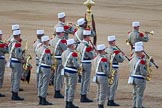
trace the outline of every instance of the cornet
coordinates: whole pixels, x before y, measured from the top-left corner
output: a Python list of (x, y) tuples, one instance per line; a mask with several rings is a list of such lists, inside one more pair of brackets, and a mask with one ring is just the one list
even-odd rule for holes
[(149, 32), (145, 31), (144, 32), (144, 33), (152, 35), (154, 35), (154, 31)]

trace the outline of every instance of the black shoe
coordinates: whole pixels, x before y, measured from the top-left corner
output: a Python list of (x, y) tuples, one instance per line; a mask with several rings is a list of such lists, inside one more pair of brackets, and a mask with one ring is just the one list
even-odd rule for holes
[(94, 101), (92, 100), (88, 99), (86, 95), (81, 95), (80, 102), (85, 103), (89, 103)]
[(24, 89), (23, 88), (19, 88), (19, 91), (24, 91)]
[(12, 92), (12, 98), (10, 99), (17, 101), (23, 101), (25, 99), (20, 97), (19, 98), (18, 93), (16, 93)]
[(52, 105), (52, 103), (48, 102), (46, 99), (46, 98), (41, 97), (41, 100), (40, 105)]
[(115, 100), (108, 100), (107, 106), (121, 106), (113, 101)]
[(81, 83), (81, 75), (78, 75), (78, 83)]
[(59, 92), (61, 91), (55, 91), (54, 99), (55, 98), (64, 98), (64, 96)]
[(71, 102), (68, 102), (68, 104), (67, 108), (78, 108), (80, 107), (76, 106)]
[(98, 104), (98, 108), (104, 108), (104, 105), (100, 104)]
[(0, 93), (0, 97), (5, 97), (5, 95)]

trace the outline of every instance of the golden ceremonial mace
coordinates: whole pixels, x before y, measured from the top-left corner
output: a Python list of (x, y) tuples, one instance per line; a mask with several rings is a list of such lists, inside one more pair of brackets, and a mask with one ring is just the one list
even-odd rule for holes
[(95, 34), (95, 36), (93, 40), (93, 43), (96, 47), (97, 37), (96, 30), (94, 17), (92, 13), (92, 10), (91, 9), (93, 5), (94, 7), (95, 3), (93, 0), (88, 0), (83, 3), (83, 4), (88, 7), (87, 8), (85, 15), (85, 18), (87, 22), (87, 28), (93, 27), (91, 28), (94, 30)]

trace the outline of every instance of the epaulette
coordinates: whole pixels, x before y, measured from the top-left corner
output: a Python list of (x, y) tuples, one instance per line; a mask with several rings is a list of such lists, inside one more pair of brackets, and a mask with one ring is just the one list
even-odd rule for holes
[(103, 58), (102, 57), (101, 62), (107, 62), (108, 61), (107, 58)]
[(75, 52), (73, 52), (72, 55), (74, 57), (78, 57), (78, 54)]
[(4, 48), (5, 46), (5, 44), (4, 43), (0, 43), (0, 48)]
[(132, 32), (130, 31), (127, 33), (130, 34)]
[(45, 52), (45, 53), (50, 54), (51, 53), (50, 49), (46, 49)]
[(114, 50), (114, 52), (116, 55), (120, 53), (120, 51), (118, 50)]
[(146, 63), (143, 59), (142, 61), (141, 59), (140, 64), (145, 65)]
[(86, 48), (86, 52), (88, 52), (92, 51), (93, 48), (90, 46)]
[(63, 39), (62, 41), (61, 39), (61, 43), (66, 44), (67, 42), (67, 41)]
[(21, 43), (16, 43), (15, 46), (15, 48), (21, 47)]

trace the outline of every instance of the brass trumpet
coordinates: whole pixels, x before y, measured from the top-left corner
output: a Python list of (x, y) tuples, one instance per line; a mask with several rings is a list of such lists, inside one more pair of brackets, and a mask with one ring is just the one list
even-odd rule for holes
[(144, 31), (144, 33), (152, 35), (154, 35), (154, 31), (149, 31), (151, 32)]

